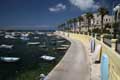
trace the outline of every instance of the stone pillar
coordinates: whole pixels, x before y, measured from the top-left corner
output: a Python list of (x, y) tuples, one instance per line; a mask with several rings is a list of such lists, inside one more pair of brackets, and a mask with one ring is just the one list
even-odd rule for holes
[(67, 32), (67, 37), (69, 37), (69, 32)]
[(111, 42), (111, 46), (114, 51), (116, 49), (116, 45), (117, 39), (112, 39)]
[(102, 35), (100, 36), (101, 42), (103, 42), (103, 39), (104, 35)]
[(93, 38), (97, 39), (97, 33), (95, 33), (95, 37)]

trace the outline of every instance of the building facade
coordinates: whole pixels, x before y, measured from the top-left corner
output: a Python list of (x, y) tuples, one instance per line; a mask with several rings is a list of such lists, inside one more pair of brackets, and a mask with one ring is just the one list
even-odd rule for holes
[[(93, 19), (91, 19), (91, 25), (89, 25), (89, 28), (92, 32), (93, 29), (97, 28), (101, 29), (101, 17), (98, 13), (94, 13), (93, 15)], [(104, 18), (103, 22), (103, 26), (104, 28), (106, 24), (112, 25), (112, 24), (114, 21), (114, 17), (110, 15), (105, 15)], [(82, 16), (84, 20), (81, 22), (81, 31), (84, 32), (88, 32), (87, 25), (88, 27), (88, 22), (86, 17), (84, 13)]]

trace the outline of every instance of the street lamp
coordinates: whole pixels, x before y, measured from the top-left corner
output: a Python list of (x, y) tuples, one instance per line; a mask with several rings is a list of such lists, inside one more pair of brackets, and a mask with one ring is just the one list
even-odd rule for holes
[[(118, 26), (120, 25), (120, 15), (119, 14), (120, 14), (120, 4), (118, 4), (115, 8), (113, 8), (114, 13), (115, 12), (115, 14), (114, 14), (115, 17), (114, 19), (115, 20), (115, 24), (116, 24), (116, 21), (118, 23)], [(116, 32), (114, 31), (114, 34), (117, 35), (115, 34)], [(116, 26), (116, 25), (115, 25)]]
[(119, 17), (120, 9), (120, 4), (119, 4), (112, 10), (117, 13), (115, 14), (116, 20), (114, 21), (119, 21)]

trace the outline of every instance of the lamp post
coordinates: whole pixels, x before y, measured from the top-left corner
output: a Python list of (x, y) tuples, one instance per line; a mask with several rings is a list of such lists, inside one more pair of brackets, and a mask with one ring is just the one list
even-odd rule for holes
[(120, 21), (119, 17), (120, 15), (119, 16), (120, 12), (120, 4), (119, 4), (112, 10), (116, 13), (115, 16), (115, 22), (118, 21), (116, 22)]
[[(117, 5), (113, 10), (115, 12), (115, 24), (118, 23), (118, 27), (120, 27), (120, 4)], [(115, 25), (115, 26), (117, 26)], [(115, 32), (115, 31), (114, 32)], [(116, 35), (116, 34), (115, 34)]]

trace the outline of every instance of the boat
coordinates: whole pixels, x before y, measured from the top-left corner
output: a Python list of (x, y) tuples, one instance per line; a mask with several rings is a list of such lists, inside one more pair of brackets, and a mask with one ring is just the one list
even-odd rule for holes
[(39, 39), (39, 37), (34, 37), (34, 39)]
[(0, 45), (0, 48), (5, 48), (12, 49), (13, 47), (13, 45), (9, 45), (4, 44)]
[(16, 39), (17, 38), (11, 35), (5, 35), (4, 38)]
[(40, 48), (46, 48), (46, 45), (39, 45)]
[(20, 39), (22, 40), (26, 40), (24, 41), (29, 40), (28, 36), (30, 35), (28, 34), (23, 34), (22, 32)]
[(51, 61), (55, 60), (55, 57), (43, 55), (44, 56), (39, 57), (42, 59), (49, 61)]
[(69, 45), (61, 45), (61, 47), (69, 47)]
[(5, 62), (15, 62), (19, 60), (21, 58), (15, 57), (0, 57), (1, 60)]
[(59, 50), (66, 50), (68, 48), (66, 47), (59, 47), (55, 49)]
[(28, 42), (27, 45), (35, 45), (40, 44), (40, 42)]
[(64, 40), (61, 40), (57, 41), (57, 43), (62, 43), (66, 41)]

